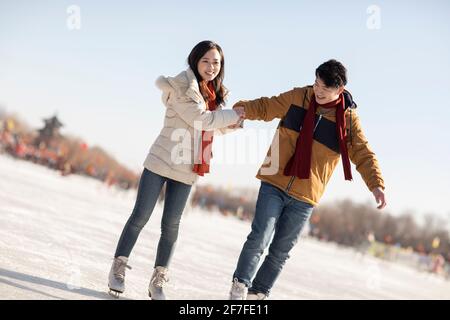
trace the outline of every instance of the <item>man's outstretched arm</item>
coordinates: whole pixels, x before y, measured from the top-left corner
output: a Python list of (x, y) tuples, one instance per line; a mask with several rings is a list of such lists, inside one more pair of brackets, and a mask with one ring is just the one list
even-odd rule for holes
[(352, 130), (351, 139), (347, 143), (350, 159), (355, 165), (357, 170), (361, 175), (367, 186), (374, 196), (378, 209), (383, 209), (386, 205), (386, 198), (384, 190), (385, 188), (380, 168), (374, 152), (371, 149), (363, 132), (359, 118), (354, 110), (352, 111), (351, 130)]
[(270, 121), (276, 118), (282, 118), (287, 112), (292, 103), (293, 99), (293, 91), (295, 90), (291, 90), (276, 96), (270, 98), (264, 97), (257, 99), (248, 101), (242, 100), (236, 103), (233, 107), (234, 111), (241, 112), (244, 114), (245, 119), (253, 120), (257, 120)]

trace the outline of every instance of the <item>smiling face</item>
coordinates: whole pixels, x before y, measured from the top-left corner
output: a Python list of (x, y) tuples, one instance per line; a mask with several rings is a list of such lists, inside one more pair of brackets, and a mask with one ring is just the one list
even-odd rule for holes
[(333, 101), (337, 99), (338, 99), (339, 95), (344, 91), (344, 86), (337, 87), (327, 87), (323, 81), (318, 77), (317, 76), (314, 84), (313, 87), (316, 101), (318, 104), (322, 104), (322, 105)]
[(212, 81), (219, 74), (221, 67), (221, 55), (217, 49), (212, 49), (207, 51), (205, 55), (201, 57), (198, 63), (197, 68), (199, 74), (203, 80), (208, 81)]

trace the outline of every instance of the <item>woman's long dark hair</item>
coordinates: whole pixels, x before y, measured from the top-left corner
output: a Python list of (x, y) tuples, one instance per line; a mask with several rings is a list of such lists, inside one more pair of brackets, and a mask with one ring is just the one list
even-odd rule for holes
[(199, 43), (194, 47), (189, 55), (188, 59), (188, 63), (190, 67), (194, 73), (199, 84), (203, 80), (201, 76), (198, 72), (198, 64), (200, 60), (208, 51), (212, 49), (216, 49), (219, 53), (221, 57), (221, 67), (219, 72), (217, 76), (212, 81), (214, 89), (216, 96), (216, 104), (219, 105), (224, 101), (224, 88), (222, 84), (224, 77), (224, 69), (225, 65), (224, 56), (223, 52), (220, 46), (214, 42), (206, 40)]

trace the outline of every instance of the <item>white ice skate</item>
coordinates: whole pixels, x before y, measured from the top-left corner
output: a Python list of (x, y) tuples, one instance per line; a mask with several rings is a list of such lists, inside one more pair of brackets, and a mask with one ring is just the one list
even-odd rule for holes
[(240, 282), (239, 282), (237, 278), (234, 278), (231, 289), (229, 295), (229, 300), (245, 300), (247, 295), (247, 290), (248, 290), (245, 284)]
[(109, 294), (117, 299), (119, 295), (125, 291), (125, 268), (131, 269), (131, 267), (127, 265), (128, 257), (120, 256), (116, 258), (115, 257), (109, 274), (108, 286), (109, 288)]
[(168, 277), (168, 269), (164, 267), (159, 266), (155, 267), (155, 268), (149, 284), (148, 290), (148, 294), (151, 299), (154, 300), (166, 300), (166, 298), (163, 287), (169, 280)]

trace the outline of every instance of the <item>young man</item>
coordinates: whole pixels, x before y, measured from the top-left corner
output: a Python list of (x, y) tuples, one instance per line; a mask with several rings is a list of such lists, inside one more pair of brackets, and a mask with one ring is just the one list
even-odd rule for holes
[[(318, 203), (335, 168), (342, 157), (345, 180), (352, 180), (350, 160), (355, 164), (357, 170), (374, 196), (380, 210), (385, 207), (384, 183), (375, 154), (371, 150), (363, 133), (359, 119), (355, 111), (356, 106), (350, 94), (344, 89), (347, 83), (346, 68), (337, 60), (330, 60), (316, 68), (316, 79), (314, 85), (301, 88), (296, 88), (272, 98), (262, 98), (250, 101), (240, 101), (232, 107), (245, 115), (245, 119), (270, 121), (277, 117), (281, 120), (267, 156), (256, 177), (262, 181), (256, 205), (255, 217), (252, 223), (251, 230), (243, 247), (233, 277), (230, 299), (235, 300), (246, 299), (265, 299), (268, 295), (289, 256), (289, 252), (295, 244), (305, 223)], [(273, 236), (268, 254), (259, 269), (257, 268), (262, 254)]]

